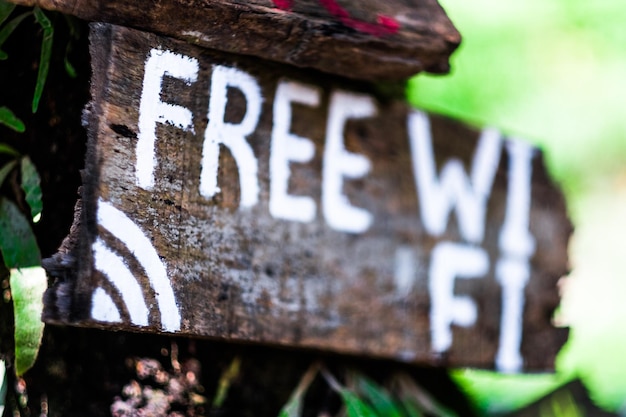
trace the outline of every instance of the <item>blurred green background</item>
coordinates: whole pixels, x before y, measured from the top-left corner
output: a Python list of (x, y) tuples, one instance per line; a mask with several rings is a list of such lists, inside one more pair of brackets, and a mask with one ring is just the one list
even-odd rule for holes
[(452, 73), (446, 76), (418, 75), (409, 82), (408, 97), (415, 106), (454, 117), (479, 126), (492, 125), (511, 135), (535, 143), (544, 150), (552, 176), (564, 190), (575, 229), (570, 245), (570, 256), (573, 272), (567, 280), (559, 320), (571, 325), (570, 340), (558, 356), (556, 375), (501, 376), (487, 372), (457, 370), (454, 375), (470, 393), (483, 412), (500, 412), (517, 408), (537, 398), (572, 378), (581, 378), (596, 403), (607, 409), (626, 413), (626, 1), (622, 0), (439, 0), (463, 37), (462, 47), (452, 56)]

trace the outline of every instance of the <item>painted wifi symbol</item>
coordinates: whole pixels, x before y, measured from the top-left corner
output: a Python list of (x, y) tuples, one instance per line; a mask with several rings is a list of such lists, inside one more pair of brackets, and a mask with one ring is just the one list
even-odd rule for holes
[[(174, 332), (180, 330), (181, 317), (170, 281), (167, 275), (167, 269), (159, 257), (154, 247), (141, 229), (125, 214), (106, 201), (98, 200), (97, 221), (99, 226), (105, 229), (126, 246), (144, 270), (151, 287), (154, 291), (160, 314), (162, 327), (165, 331)], [(127, 262), (118, 254), (109, 249), (99, 236), (92, 245), (95, 267), (119, 292), (128, 312), (132, 324), (139, 326), (149, 326), (149, 310), (145, 300), (141, 286), (129, 268)], [(92, 306), (91, 315), (93, 319), (101, 322), (118, 323), (123, 321), (119, 310), (112, 299), (102, 287), (97, 287), (92, 295)]]

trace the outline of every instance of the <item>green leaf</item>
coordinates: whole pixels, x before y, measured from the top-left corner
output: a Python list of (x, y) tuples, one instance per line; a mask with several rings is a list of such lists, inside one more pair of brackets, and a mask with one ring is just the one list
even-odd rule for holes
[(23, 122), (18, 118), (15, 115), (8, 107), (2, 106), (0, 109), (0, 124), (3, 124), (16, 131), (21, 133), (25, 131), (25, 126)]
[(68, 41), (65, 52), (64, 60), (64, 64), (66, 72), (71, 78), (77, 78), (77, 73), (74, 67), (69, 60), (69, 56), (73, 48), (73, 41), (79, 39), (80, 35), (80, 28), (77, 23), (77, 19), (69, 15), (64, 15), (67, 24), (70, 31), (70, 38)]
[(28, 156), (26, 156), (21, 159), (21, 186), (25, 193), (25, 199), (29, 206), (31, 211), (31, 216), (35, 224), (39, 219), (43, 208), (42, 197), (42, 193), (40, 185), (40, 177), (34, 165)]
[(0, 46), (2, 46), (6, 40), (20, 23), (28, 16), (32, 14), (32, 12), (26, 12), (14, 18), (5, 25), (0, 31)]
[(0, 143), (0, 154), (5, 154), (13, 156), (18, 156), (20, 155), (19, 152), (12, 147), (4, 143)]
[(33, 11), (36, 19), (44, 31), (38, 74), (32, 104), (32, 112), (35, 113), (37, 111), (47, 77), (48, 73), (52, 48), (54, 31), (50, 21), (39, 7), (35, 7)]
[(0, 170), (0, 185), (1, 187), (8, 175), (15, 167), (18, 161), (14, 160), (13, 160), (4, 165)]
[(226, 398), (231, 385), (234, 380), (239, 376), (240, 370), (241, 360), (239, 357), (235, 357), (232, 361), (228, 368), (223, 372), (218, 383), (218, 389), (213, 401), (213, 407), (217, 408), (221, 407)]
[(296, 396), (289, 399), (287, 404), (284, 405), (279, 414), (279, 417), (300, 417), (301, 413), (302, 405), (302, 396)]
[(5, 265), (9, 268), (23, 268), (33, 266), (37, 266), (41, 264), (41, 255), (34, 235), (27, 219), (20, 211), (15, 204), (5, 198), (0, 197), (0, 251), (4, 260)]
[(3, 0), (1, 1), (0, 2), (0, 25), (2, 25), (10, 15), (12, 13), (16, 6), (15, 4)]
[(346, 408), (346, 412), (348, 417), (377, 417), (378, 415), (372, 408), (350, 391), (346, 389), (341, 389), (340, 394)]
[(393, 400), (386, 390), (367, 377), (357, 374), (355, 376), (357, 388), (364, 398), (366, 398), (376, 411), (378, 415), (388, 417), (401, 417), (402, 413), (399, 407), (395, 404)]
[(414, 402), (407, 399), (403, 401), (402, 400), (402, 404), (406, 413), (407, 417), (421, 417), (423, 416), (419, 409), (418, 408), (414, 403)]
[(43, 335), (44, 325), (41, 319), (43, 308), (43, 295), (47, 285), (47, 278), (45, 270), (39, 266), (34, 267), (11, 270), (10, 282), (11, 292), (14, 303), (15, 335), (15, 364), (16, 374), (20, 376), (33, 366), (37, 356)]
[(71, 50), (70, 43), (68, 43), (64, 59), (64, 65), (66, 72), (70, 78), (75, 78), (77, 77), (77, 73), (74, 67), (69, 60), (68, 56)]
[(6, 60), (8, 58), (8, 54), (5, 52), (1, 50), (0, 51), (0, 60)]
[(280, 412), (279, 417), (300, 417), (301, 413), (303, 399), (305, 394), (318, 372), (320, 367), (318, 362), (312, 364), (303, 376), (294, 391), (291, 395), (288, 403), (284, 405)]

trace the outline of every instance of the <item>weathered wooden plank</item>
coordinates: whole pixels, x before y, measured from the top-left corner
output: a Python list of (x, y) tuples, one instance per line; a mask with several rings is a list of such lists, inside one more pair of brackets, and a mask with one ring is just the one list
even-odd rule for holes
[(403, 102), (374, 95), (369, 85), (258, 60), (222, 54), (163, 37), (120, 27), (96, 24), (91, 35), (93, 63), (92, 100), (87, 112), (90, 140), (81, 205), (74, 228), (60, 253), (45, 263), (57, 282), (47, 293), (45, 318), (48, 322), (152, 332), (166, 332), (396, 358), (414, 362), (485, 367), (506, 371), (549, 369), (568, 331), (551, 327), (550, 317), (559, 300), (555, 282), (567, 271), (567, 243), (571, 231), (562, 196), (547, 177), (539, 151), (521, 141), (505, 139), (492, 128), (480, 132), (450, 120), (411, 109)]
[(56, 10), (92, 21), (103, 21), (137, 28), (178, 38), (204, 47), (262, 58), (351, 77), (372, 80), (401, 80), (421, 71), (444, 73), (449, 71), (448, 57), (460, 43), (460, 36), (436, 0), (181, 0), (139, 1), (117, 0), (10, 0), (15, 3), (25, 5), (38, 5), (45, 9)]

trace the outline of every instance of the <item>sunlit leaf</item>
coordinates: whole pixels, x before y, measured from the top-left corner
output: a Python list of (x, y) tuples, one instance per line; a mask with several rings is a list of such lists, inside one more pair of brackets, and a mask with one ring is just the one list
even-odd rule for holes
[(18, 118), (15, 115), (8, 107), (2, 106), (0, 109), (0, 124), (3, 124), (12, 129), (16, 131), (21, 133), (25, 131), (25, 126), (23, 122)]
[(43, 208), (42, 197), (42, 193), (40, 185), (40, 177), (34, 165), (28, 156), (21, 158), (21, 186), (25, 193), (25, 199), (29, 206), (31, 211), (31, 216), (33, 220), (39, 217)]
[(6, 40), (20, 23), (28, 16), (32, 14), (32, 12), (26, 12), (20, 15), (19, 15), (8, 22), (5, 26), (0, 29), (0, 46), (2, 46)]
[(49, 68), (54, 32), (53, 27), (50, 21), (39, 7), (35, 7), (33, 11), (36, 19), (42, 28), (44, 33), (43, 32), (42, 46), (40, 58), (38, 74), (32, 104), (32, 112), (35, 113), (37, 111), (47, 77)]
[(7, 163), (3, 166), (0, 169), (0, 187), (3, 184), (9, 174), (15, 167), (18, 161), (14, 160)]
[(0, 251), (4, 260), (5, 265), (9, 268), (22, 268), (41, 265), (41, 255), (34, 235), (27, 219), (20, 211), (16, 205), (5, 198), (0, 197)]
[(41, 319), (43, 308), (43, 294), (47, 286), (47, 279), (45, 271), (41, 266), (27, 268), (11, 269), (10, 284), (14, 307), (15, 331), (15, 369), (18, 376), (22, 375), (32, 367), (37, 357), (43, 334), (44, 325)]

